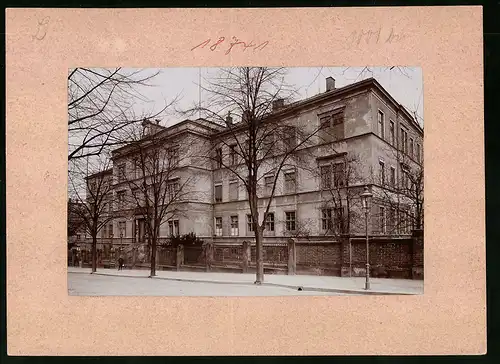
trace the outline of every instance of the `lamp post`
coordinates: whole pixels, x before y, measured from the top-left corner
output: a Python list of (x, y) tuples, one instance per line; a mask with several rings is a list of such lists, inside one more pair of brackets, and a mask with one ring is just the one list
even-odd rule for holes
[(362, 204), (365, 211), (365, 224), (366, 246), (366, 273), (365, 290), (370, 290), (369, 273), (370, 266), (369, 261), (369, 248), (368, 225), (368, 218), (370, 210), (371, 200), (373, 195), (370, 191), (366, 185), (364, 191), (361, 195)]

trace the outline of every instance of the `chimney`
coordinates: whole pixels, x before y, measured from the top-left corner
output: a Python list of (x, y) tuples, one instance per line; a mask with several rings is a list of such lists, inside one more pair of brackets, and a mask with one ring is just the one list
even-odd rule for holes
[(231, 112), (229, 112), (226, 118), (226, 124), (228, 125), (232, 125), (233, 123), (233, 119), (230, 113)]
[(327, 77), (326, 80), (326, 92), (331, 91), (335, 89), (335, 79), (332, 77)]
[(159, 119), (155, 119), (157, 125), (159, 125), (160, 121)]
[(273, 111), (279, 110), (279, 109), (283, 108), (284, 104), (284, 99), (277, 99), (273, 101), (272, 106)]

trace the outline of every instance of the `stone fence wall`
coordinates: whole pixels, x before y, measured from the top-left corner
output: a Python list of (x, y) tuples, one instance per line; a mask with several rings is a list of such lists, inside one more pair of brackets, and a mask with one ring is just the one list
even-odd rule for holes
[[(266, 274), (303, 274), (345, 276), (364, 276), (366, 272), (366, 239), (361, 237), (346, 237), (334, 241), (300, 242), (290, 239), (285, 243), (265, 243), (263, 248), (264, 270)], [(178, 246), (177, 248), (166, 246), (159, 248), (157, 256), (159, 269), (196, 270), (219, 272), (233, 272), (254, 273), (256, 268), (256, 248), (252, 243), (245, 241), (239, 244), (230, 243), (224, 244), (216, 243), (203, 246)], [(423, 279), (423, 235), (421, 231), (415, 231), (411, 237), (394, 238), (377, 236), (369, 237), (370, 275), (374, 277)]]

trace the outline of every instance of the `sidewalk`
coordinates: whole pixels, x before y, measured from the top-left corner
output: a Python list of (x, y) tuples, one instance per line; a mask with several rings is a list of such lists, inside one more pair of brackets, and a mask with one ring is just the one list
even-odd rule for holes
[[(300, 275), (272, 275), (268, 274), (264, 276), (264, 285), (284, 287), (294, 289), (301, 287), (303, 291), (316, 291), (358, 294), (402, 294), (406, 295), (410, 294), (424, 294), (423, 280), (388, 279), (378, 278), (370, 278), (371, 288), (369, 291), (364, 290), (365, 277), (342, 277), (322, 276)], [(253, 285), (255, 280), (255, 274), (227, 273), (198, 272), (180, 271), (161, 271), (161, 269), (153, 279), (160, 279), (180, 281), (213, 283), (226, 284), (246, 284)], [(126, 269), (122, 271), (115, 269), (98, 269), (95, 274), (100, 275), (131, 277), (142, 277), (147, 278), (149, 275), (149, 270), (136, 270)], [(90, 273), (92, 269), (86, 268), (68, 267), (68, 273)]]

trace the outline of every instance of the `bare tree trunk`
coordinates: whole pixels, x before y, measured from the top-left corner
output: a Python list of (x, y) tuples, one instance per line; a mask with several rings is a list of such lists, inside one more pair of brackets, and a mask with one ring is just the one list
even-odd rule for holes
[(262, 239), (263, 235), (263, 228), (260, 227), (258, 221), (259, 221), (258, 206), (258, 198), (255, 193), (251, 193), (249, 197), (250, 208), (253, 219), (254, 231), (256, 246), (256, 280), (254, 283), (258, 285), (262, 284), (264, 280), (263, 257), (263, 243)]
[(156, 232), (155, 232), (151, 239), (151, 247), (152, 251), (151, 252), (151, 270), (150, 277), (152, 277), (156, 276), (156, 252), (157, 240), (157, 236)]
[(259, 227), (260, 228), (257, 228), (255, 232), (256, 246), (256, 279), (255, 284), (262, 284), (264, 281), (264, 275), (263, 252), (263, 229)]
[(92, 273), (96, 272), (97, 262), (97, 236), (95, 235), (93, 236), (92, 237)]

